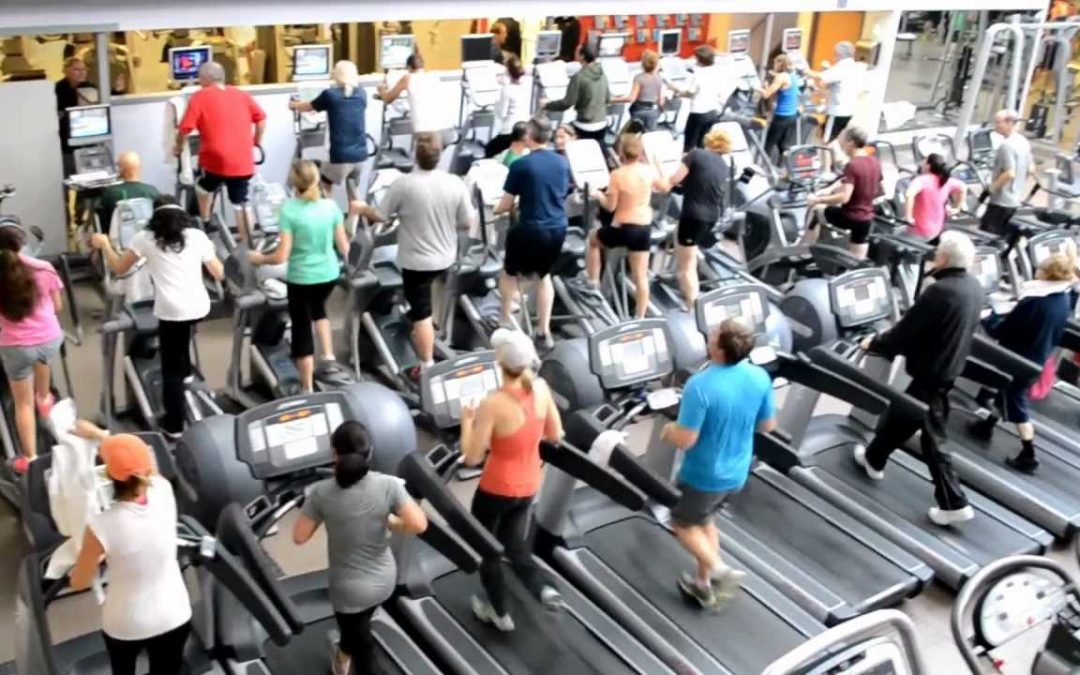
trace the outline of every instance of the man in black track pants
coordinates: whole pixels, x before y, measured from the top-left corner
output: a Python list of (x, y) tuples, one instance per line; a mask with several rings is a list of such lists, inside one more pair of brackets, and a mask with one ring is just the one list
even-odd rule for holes
[(949, 404), (948, 396), (970, 353), (973, 336), (978, 325), (984, 298), (980, 283), (968, 271), (975, 258), (975, 246), (968, 236), (949, 230), (942, 234), (935, 259), (934, 280), (902, 319), (888, 331), (863, 341), (861, 345), (865, 351), (890, 358), (902, 355), (906, 358), (906, 369), (912, 380), (905, 392), (928, 405), (929, 410), (924, 420), (904, 418), (890, 412), (886, 414), (868, 447), (858, 446), (854, 452), (855, 460), (872, 480), (882, 480), (888, 458), (895, 449), (921, 429), (921, 457), (928, 465), (935, 488), (936, 505), (929, 509), (929, 518), (936, 524), (944, 526), (973, 519), (974, 515), (951, 465), (950, 455), (940, 446), (945, 442)]

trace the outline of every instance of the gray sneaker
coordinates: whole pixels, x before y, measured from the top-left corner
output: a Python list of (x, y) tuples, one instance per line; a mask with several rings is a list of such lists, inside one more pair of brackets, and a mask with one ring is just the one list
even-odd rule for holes
[(541, 591), (540, 598), (541, 603), (544, 608), (551, 611), (562, 609), (566, 605), (559, 591), (551, 586), (544, 586)]
[(690, 598), (697, 601), (704, 608), (709, 609), (714, 608), (717, 604), (717, 596), (711, 584), (704, 585), (700, 584), (695, 576), (691, 573), (684, 573), (679, 577), (678, 582), (679, 589)]
[(505, 632), (510, 632), (516, 629), (513, 621), (509, 614), (499, 616), (489, 602), (474, 594), (471, 599), (471, 607), (476, 618), (482, 622), (491, 624), (499, 630)]
[(351, 658), (342, 658), (343, 654), (340, 650), (340, 634), (338, 630), (332, 628), (327, 635), (330, 646), (331, 657), (330, 668), (331, 675), (348, 675), (351, 671)]
[(713, 577), (711, 583), (718, 600), (726, 600), (735, 596), (741, 588), (743, 580), (747, 577), (746, 572), (732, 568), (727, 568), (725, 571)]

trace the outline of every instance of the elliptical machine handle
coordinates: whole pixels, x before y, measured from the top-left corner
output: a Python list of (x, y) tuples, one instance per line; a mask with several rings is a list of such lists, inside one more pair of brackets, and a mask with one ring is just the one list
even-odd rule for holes
[(255, 144), (254, 147), (255, 158), (254, 162), (257, 167), (263, 165), (266, 159), (266, 153), (261, 144)]

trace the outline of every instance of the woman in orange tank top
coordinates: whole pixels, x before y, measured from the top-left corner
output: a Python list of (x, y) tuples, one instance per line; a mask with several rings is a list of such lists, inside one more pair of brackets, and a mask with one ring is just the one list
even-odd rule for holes
[[(461, 445), (464, 464), (477, 466), (488, 456), (472, 505), (472, 515), (502, 543), (513, 570), (534, 596), (548, 607), (559, 607), (562, 598), (533, 558), (529, 507), (541, 484), (540, 441), (558, 442), (562, 435), (561, 418), (544, 380), (535, 379), (532, 368), (538, 360), (533, 342), (522, 332), (498, 329), (491, 338), (503, 379), (501, 388), (487, 396), (476, 409), (467, 406), (463, 411), (461, 427)], [(481, 580), (487, 597), (472, 596), (472, 609), (477, 618), (505, 631), (514, 630), (514, 625), (508, 611), (502, 564), (498, 557), (481, 563)]]

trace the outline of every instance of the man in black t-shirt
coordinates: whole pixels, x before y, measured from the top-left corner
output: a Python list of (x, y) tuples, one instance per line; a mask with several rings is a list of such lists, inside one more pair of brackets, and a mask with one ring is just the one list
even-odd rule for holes
[(75, 172), (73, 153), (68, 144), (70, 133), (69, 121), (65, 110), (69, 108), (96, 104), (99, 100), (96, 88), (86, 80), (88, 71), (84, 60), (72, 56), (64, 62), (64, 78), (56, 82), (54, 89), (59, 120), (59, 131), (65, 179)]

